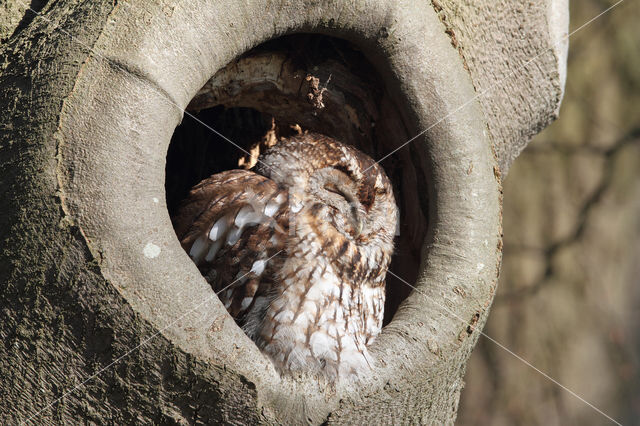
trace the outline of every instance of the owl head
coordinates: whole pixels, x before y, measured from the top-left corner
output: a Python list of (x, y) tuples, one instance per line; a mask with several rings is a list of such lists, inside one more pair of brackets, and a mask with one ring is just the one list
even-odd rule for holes
[(257, 167), (259, 173), (269, 177), (279, 184), (287, 187), (289, 191), (291, 212), (298, 213), (304, 209), (309, 213), (332, 224), (337, 232), (359, 246), (376, 246), (385, 252), (392, 250), (398, 216), (392, 186), (382, 167), (365, 154), (354, 148), (323, 135), (312, 133), (308, 133), (283, 140), (266, 151), (261, 157)]

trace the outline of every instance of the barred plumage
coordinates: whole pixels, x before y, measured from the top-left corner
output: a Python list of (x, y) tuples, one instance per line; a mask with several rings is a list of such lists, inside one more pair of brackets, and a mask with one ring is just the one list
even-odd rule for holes
[(371, 367), (367, 347), (381, 331), (385, 296), (385, 276), (393, 250), (393, 241), (398, 215), (391, 185), (382, 168), (362, 152), (322, 135), (312, 133), (293, 137), (281, 141), (261, 155), (255, 171), (233, 170), (215, 174), (194, 187), (174, 220), (176, 231), (181, 243), (217, 293), (227, 309), (250, 338), (269, 356), (280, 371), (307, 372), (335, 379), (349, 376)]

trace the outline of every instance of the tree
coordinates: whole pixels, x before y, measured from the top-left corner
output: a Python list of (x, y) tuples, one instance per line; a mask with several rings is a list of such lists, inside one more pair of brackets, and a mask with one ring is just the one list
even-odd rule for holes
[[(504, 251), (500, 284), (484, 331), (489, 335), (622, 424), (633, 424), (640, 415), (640, 407), (636, 402), (640, 389), (639, 336), (628, 316), (639, 311), (638, 262), (640, 255), (640, 129), (637, 118), (640, 101), (640, 65), (635, 54), (640, 46), (640, 34), (635, 25), (640, 15), (640, 3), (623, 2), (586, 26), (582, 25), (607, 9), (600, 1), (579, 1), (572, 13), (573, 29), (583, 28), (571, 37), (566, 89), (559, 120), (535, 138), (513, 165), (504, 184)], [(468, 424), (600, 424), (607, 420), (588, 405), (543, 377), (488, 340), (480, 339), (468, 364), (457, 422), (461, 425)], [(604, 79), (594, 80), (592, 75), (602, 75)]]
[[(232, 423), (352, 423), (398, 421), (449, 423), (455, 419), (465, 365), (488, 313), (497, 280), (501, 253), (500, 178), (530, 137), (554, 118), (562, 95), (566, 4), (561, 1), (526, 5), (502, 1), (501, 14), (463, 2), (301, 2), (277, 4), (259, 1), (238, 6), (236, 2), (77, 2), (62, 0), (50, 4), (35, 2), (37, 17), (18, 2), (6, 3), (10, 19), (3, 20), (0, 78), (0, 104), (5, 107), (0, 126), (1, 303), (0, 412), (7, 421), (63, 422), (78, 419), (97, 422)], [(387, 135), (397, 128), (414, 138), (407, 146), (396, 140), (396, 168), (402, 169), (402, 194), (414, 210), (404, 216), (409, 227), (400, 244), (418, 243), (420, 258), (409, 284), (417, 288), (405, 298), (373, 347), (376, 368), (358, 383), (333, 386), (309, 377), (281, 377), (232, 320), (176, 242), (165, 203), (165, 164), (171, 137), (191, 99), (215, 73), (243, 53), (268, 40), (295, 33), (315, 33), (340, 38), (358, 48), (380, 76), (383, 91), (398, 111), (389, 113)], [(402, 294), (402, 269), (390, 292)], [(427, 223), (425, 238), (419, 231), (418, 223)]]

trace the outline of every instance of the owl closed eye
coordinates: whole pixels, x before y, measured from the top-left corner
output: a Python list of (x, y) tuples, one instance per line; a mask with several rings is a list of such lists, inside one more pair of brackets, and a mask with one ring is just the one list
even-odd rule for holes
[(352, 376), (373, 366), (367, 348), (381, 331), (385, 296), (385, 277), (393, 251), (393, 241), (398, 215), (391, 185), (383, 169), (370, 158), (354, 148), (322, 135), (310, 133), (280, 141), (261, 155), (255, 170), (231, 170), (216, 174), (195, 186), (174, 219), (176, 232), (182, 244), (235, 320), (282, 373), (301, 372), (323, 375), (334, 380)]

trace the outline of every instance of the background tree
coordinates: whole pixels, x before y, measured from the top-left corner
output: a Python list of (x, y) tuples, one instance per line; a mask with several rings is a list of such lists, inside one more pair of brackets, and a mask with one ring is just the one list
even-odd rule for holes
[[(640, 108), (640, 35), (635, 24), (640, 16), (640, 5), (636, 2), (624, 2), (572, 37), (568, 65), (567, 91), (558, 121), (533, 140), (514, 165), (505, 181), (504, 216), (505, 238), (502, 276), (486, 332), (623, 424), (634, 424), (640, 416), (639, 403), (638, 315), (640, 304), (638, 288), (640, 249), (640, 157), (638, 112)], [(607, 421), (585, 404), (550, 382), (492, 343), (481, 339), (470, 361), (459, 416), (459, 424), (602, 424)], [(572, 27), (577, 28), (615, 2), (577, 1), (572, 3)]]

